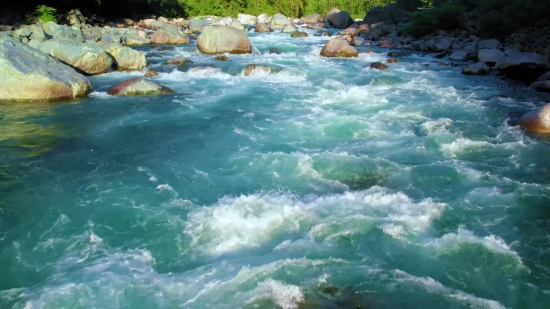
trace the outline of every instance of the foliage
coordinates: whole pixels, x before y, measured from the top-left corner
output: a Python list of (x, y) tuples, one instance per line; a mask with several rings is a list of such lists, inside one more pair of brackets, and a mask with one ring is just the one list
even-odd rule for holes
[(56, 14), (57, 10), (55, 8), (46, 6), (47, 5), (40, 5), (38, 6), (37, 6), (34, 12), (28, 17), (28, 21), (32, 22), (36, 20), (40, 20), (42, 22), (49, 22), (47, 21), (57, 22)]
[(405, 32), (413, 36), (418, 37), (429, 33), (437, 29), (453, 29), (460, 26), (460, 16), (466, 10), (463, 6), (452, 4), (444, 4), (442, 6), (415, 12), (411, 14), (411, 24), (405, 28)]

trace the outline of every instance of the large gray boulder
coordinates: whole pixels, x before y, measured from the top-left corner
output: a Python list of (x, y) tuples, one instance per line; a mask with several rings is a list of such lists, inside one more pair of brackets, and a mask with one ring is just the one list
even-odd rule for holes
[(358, 52), (354, 47), (349, 45), (348, 41), (347, 41), (341, 37), (335, 37), (328, 41), (325, 45), (321, 52), (321, 56), (326, 57), (342, 57), (346, 58), (351, 57), (358, 57)]
[(14, 40), (0, 37), (0, 100), (26, 101), (35, 100), (55, 100), (68, 99), (85, 96), (92, 91), (92, 84), (86, 77), (78, 73), (73, 69), (50, 56), (36, 49)]
[(468, 55), (468, 52), (465, 50), (455, 50), (450, 56), (450, 60), (461, 61), (465, 61)]
[(284, 28), (285, 25), (293, 25), (294, 27), (294, 23), (290, 19), (283, 15), (279, 13), (273, 16), (271, 20), (270, 27), (274, 29), (280, 29)]
[(267, 14), (265, 13), (261, 13), (257, 18), (257, 23), (261, 23), (268, 24), (270, 23), (272, 18)]
[(548, 60), (545, 56), (539, 54), (526, 52), (512, 52), (497, 68), (509, 77), (521, 80), (531, 81), (535, 79), (549, 70), (550, 70), (550, 64)]
[(488, 39), (486, 40), (482, 40), (478, 42), (476, 51), (478, 51), (482, 49), (500, 49), (502, 48), (502, 44), (497, 40), (493, 39)]
[(487, 75), (490, 71), (491, 73), (491, 68), (486, 64), (483, 62), (479, 62), (466, 67), (462, 70), (462, 74), (469, 75)]
[(212, 54), (221, 54), (225, 53), (236, 54), (248, 54), (252, 52), (252, 46), (249, 38), (246, 32), (227, 26), (210, 26), (205, 27), (197, 39), (197, 45), (198, 49), (201, 53)]
[(542, 107), (532, 111), (523, 116), (519, 121), (519, 125), (528, 130), (533, 132), (546, 134), (550, 132), (550, 104), (547, 104)]
[(161, 29), (154, 32), (153, 34), (149, 39), (152, 44), (172, 45), (185, 44), (190, 44), (189, 39), (185, 35), (178, 31), (171, 29)]
[(114, 66), (116, 70), (121, 71), (139, 71), (143, 70), (146, 66), (146, 59), (144, 54), (131, 48), (127, 47), (117, 44), (108, 44), (101, 47), (115, 60)]
[(143, 95), (150, 95), (171, 94), (175, 93), (172, 90), (153, 82), (141, 77), (137, 77), (123, 82), (115, 86), (109, 90), (108, 94), (113, 95), (124, 95), (128, 96)]
[(536, 91), (543, 92), (550, 92), (550, 80), (543, 80), (541, 81), (537, 81), (533, 83), (530, 87), (532, 89)]
[(105, 73), (109, 71), (113, 64), (113, 59), (99, 45), (90, 43), (79, 43), (71, 40), (63, 39), (59, 40), (49, 40), (38, 44), (37, 47), (39, 50), (52, 56), (82, 73), (88, 75), (95, 75)]
[(238, 18), (237, 16), (239, 22), (244, 25), (255, 25), (257, 22), (257, 17), (252, 15), (246, 14), (238, 14)]
[(80, 11), (79, 9), (74, 9), (70, 11), (67, 16), (67, 23), (70, 25), (81, 25), (86, 23), (86, 19)]
[(290, 25), (286, 25), (283, 27), (281, 32), (286, 33), (292, 33), (296, 31), (297, 31), (296, 27), (293, 27), (295, 26), (288, 24)]
[(453, 44), (453, 42), (451, 39), (447, 38), (443, 38), (436, 41), (430, 47), (431, 50), (435, 52), (438, 52), (445, 51), (451, 48)]
[(188, 29), (192, 31), (193, 32), (198, 32), (202, 31), (204, 27), (206, 27), (210, 25), (209, 21), (205, 20), (197, 19), (190, 19), (188, 25)]
[(347, 11), (342, 11), (332, 14), (327, 18), (329, 23), (335, 28), (340, 29), (344, 29), (348, 27), (353, 24), (353, 20), (350, 15)]
[(496, 64), (501, 62), (505, 60), (506, 58), (505, 54), (501, 51), (497, 49), (482, 49), (478, 51), (478, 60), (487, 64), (493, 68)]
[(53, 22), (49, 21), (50, 22), (43, 23), (42, 26), (43, 30), (46, 34), (48, 38), (61, 39), (70, 39), (79, 42), (84, 42), (84, 37), (81, 31), (72, 28), (67, 26), (57, 24)]

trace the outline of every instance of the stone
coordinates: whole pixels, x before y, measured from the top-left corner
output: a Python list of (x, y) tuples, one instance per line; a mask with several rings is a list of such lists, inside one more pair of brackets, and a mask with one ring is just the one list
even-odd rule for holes
[(180, 32), (167, 29), (161, 29), (154, 32), (150, 39), (151, 43), (154, 44), (170, 45), (189, 44), (190, 42), (188, 38)]
[(445, 38), (437, 41), (432, 45), (430, 49), (435, 52), (438, 52), (445, 51), (451, 48), (453, 44), (452, 40), (447, 38)]
[(450, 55), (450, 59), (452, 60), (459, 61), (465, 61), (467, 57), (468, 54), (466, 50), (455, 50), (457, 51), (452, 51), (454, 52)]
[(532, 89), (539, 92), (550, 92), (550, 80), (545, 80), (541, 81), (537, 81), (533, 83), (530, 87)]
[(546, 134), (550, 133), (550, 103), (532, 111), (521, 117), (518, 123), (520, 126), (532, 132)]
[(257, 18), (257, 23), (261, 23), (268, 24), (271, 22), (271, 18), (268, 14), (264, 13), (261, 13)]
[(197, 45), (198, 49), (201, 53), (212, 54), (221, 54), (225, 53), (236, 54), (248, 54), (252, 52), (252, 46), (249, 38), (246, 32), (227, 26), (209, 26), (204, 28), (202, 32), (197, 39)]
[(219, 55), (214, 58), (214, 59), (218, 61), (226, 61), (230, 59), (225, 55)]
[(341, 37), (336, 37), (331, 39), (326, 43), (321, 52), (321, 56), (328, 57), (358, 57), (358, 53), (356, 49), (348, 44), (346, 40)]
[(262, 65), (249, 64), (243, 69), (242, 73), (244, 76), (259, 75), (266, 75), (274, 73), (274, 70), (270, 67)]
[(301, 19), (303, 23), (316, 23), (321, 22), (323, 17), (319, 14), (313, 14), (306, 16)]
[(367, 38), (370, 40), (375, 40), (379, 38), (387, 33), (386, 29), (383, 27), (377, 27), (373, 29), (367, 34)]
[(156, 83), (141, 77), (137, 77), (125, 81), (115, 86), (108, 91), (108, 95), (124, 95), (128, 96), (143, 95), (152, 95), (169, 94), (173, 94), (173, 91)]
[(78, 30), (72, 28), (68, 26), (59, 25), (53, 22), (49, 21), (42, 24), (42, 29), (46, 34), (48, 38), (61, 39), (65, 38), (66, 39), (70, 39), (82, 43), (84, 42), (84, 37), (82, 32)]
[(353, 37), (351, 44), (351, 45), (356, 46), (360, 46), (364, 44), (365, 42), (365, 40), (361, 37)]
[(516, 52), (510, 54), (497, 68), (508, 76), (519, 80), (532, 81), (549, 70), (550, 70), (550, 64), (548, 60), (545, 56), (539, 54), (526, 52)]
[(491, 73), (491, 68), (486, 64), (483, 62), (478, 62), (475, 64), (473, 64), (466, 67), (462, 70), (462, 74), (469, 75), (487, 75), (490, 71)]
[(101, 47), (115, 60), (114, 66), (117, 71), (139, 71), (143, 70), (146, 66), (146, 59), (144, 54), (131, 48), (127, 47), (117, 44), (109, 44)]
[(297, 31), (296, 27), (293, 26), (293, 25), (287, 24), (289, 25), (285, 25), (282, 29), (282, 32), (285, 33), (292, 33)]
[(348, 27), (353, 24), (353, 20), (350, 15), (347, 11), (340, 11), (329, 15), (326, 20), (335, 28), (340, 29), (344, 29)]
[(274, 15), (271, 20), (270, 27), (274, 29), (283, 29), (285, 25), (293, 25), (294, 27), (294, 24), (290, 19), (283, 15), (279, 13)]
[(386, 65), (380, 62), (372, 62), (374, 63), (370, 63), (369, 66), (371, 69), (382, 70), (384, 70), (390, 68)]
[(506, 57), (503, 52), (497, 49), (482, 49), (478, 51), (478, 60), (485, 63), (490, 66), (493, 67), (498, 63), (503, 62), (506, 58)]
[(537, 81), (541, 81), (550, 80), (550, 71), (547, 72), (539, 77), (538, 79), (537, 77)]
[(189, 61), (188, 59), (183, 56), (178, 56), (178, 57), (171, 59), (165, 62), (164, 64), (169, 65), (175, 65), (177, 66), (188, 63)]
[(67, 23), (72, 26), (73, 25), (79, 25), (84, 24), (86, 23), (86, 19), (82, 14), (79, 9), (74, 9), (70, 11), (67, 16)]
[(258, 23), (255, 28), (255, 32), (261, 33), (264, 32), (272, 32), (274, 31), (270, 28), (264, 23)]
[(64, 39), (66, 40), (50, 40), (39, 43), (37, 47), (41, 51), (50, 55), (74, 68), (81, 73), (88, 75), (95, 75), (105, 73), (109, 71), (113, 64), (113, 60), (111, 56), (106, 53), (99, 45), (90, 43), (79, 43), (75, 41)]
[(234, 28), (239, 30), (246, 31), (246, 29), (241, 23), (237, 21), (233, 21), (230, 26)]
[(359, 35), (357, 28), (346, 28), (339, 33), (342, 35), (346, 35), (355, 36)]
[(156, 70), (152, 69), (147, 69), (145, 72), (144, 77), (151, 77), (158, 76), (159, 74)]
[(310, 23), (306, 24), (306, 26), (307, 29), (318, 30), (328, 29), (328, 28), (325, 23), (315, 23), (311, 24)]
[(500, 49), (502, 48), (502, 44), (497, 40), (493, 39), (488, 39), (486, 40), (480, 40), (477, 44), (476, 51), (478, 51), (482, 49)]
[(198, 32), (202, 31), (205, 27), (209, 26), (210, 24), (207, 20), (195, 19), (196, 18), (189, 20), (188, 27), (192, 32)]
[(252, 15), (246, 14), (238, 14), (237, 17), (238, 20), (241, 24), (246, 25), (253, 25), (257, 24), (257, 17)]
[(157, 21), (164, 22), (164, 23), (168, 23), (168, 19), (164, 17), (161, 16), (157, 18)]
[(127, 35), (123, 37), (124, 44), (126, 45), (133, 46), (146, 45), (151, 43), (151, 41), (149, 39), (140, 37), (140, 36)]
[(387, 60), (387, 63), (395, 64), (398, 63), (398, 60), (394, 58), (391, 58)]
[(335, 8), (334, 8), (330, 10), (328, 10), (330, 11), (326, 13), (322, 20), (322, 22), (327, 23), (328, 23), (328, 19), (332, 14), (336, 14), (336, 13), (340, 12), (340, 10)]
[(64, 64), (52, 57), (38, 50), (13, 39), (0, 38), (0, 100), (22, 101), (45, 100), (51, 101), (56, 100), (69, 99), (86, 96), (92, 91), (92, 84), (86, 77), (78, 73), (72, 68)]
[(291, 38), (299, 38), (308, 37), (309, 35), (305, 32), (296, 31), (292, 33), (291, 34)]

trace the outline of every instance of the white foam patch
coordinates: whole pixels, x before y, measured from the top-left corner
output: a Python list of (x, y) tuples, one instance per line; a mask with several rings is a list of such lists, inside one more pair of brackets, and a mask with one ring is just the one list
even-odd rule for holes
[(396, 280), (405, 283), (418, 285), (422, 287), (430, 293), (441, 295), (447, 298), (454, 299), (464, 304), (474, 308), (485, 309), (506, 309), (506, 307), (496, 301), (482, 298), (457, 290), (447, 287), (435, 280), (429, 277), (416, 277), (400, 270), (395, 270), (394, 275)]
[(259, 284), (258, 288), (255, 291), (258, 295), (252, 298), (249, 302), (250, 303), (258, 299), (264, 298), (268, 298), (272, 300), (283, 309), (294, 309), (298, 307), (298, 304), (305, 301), (305, 297), (297, 286), (283, 283), (284, 282), (269, 279)]
[(523, 140), (502, 143), (495, 141), (497, 143), (493, 143), (486, 141), (477, 141), (471, 140), (467, 138), (460, 138), (450, 143), (445, 143), (440, 146), (442, 151), (446, 156), (451, 157), (455, 157), (466, 154), (495, 148), (506, 149), (516, 149), (519, 147), (525, 147)]
[(448, 127), (454, 122), (450, 119), (446, 118), (439, 118), (441, 119), (431, 120), (427, 121), (422, 124), (423, 129), (429, 133), (429, 134), (438, 133), (448, 133)]
[(110, 95), (106, 92), (102, 92), (94, 91), (88, 95), (91, 95), (89, 96), (105, 99), (114, 97)]

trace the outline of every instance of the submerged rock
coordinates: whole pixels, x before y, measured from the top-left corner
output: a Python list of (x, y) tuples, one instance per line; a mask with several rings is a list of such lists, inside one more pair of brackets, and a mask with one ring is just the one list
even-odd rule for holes
[(218, 61), (226, 61), (230, 59), (225, 55), (219, 55), (214, 58), (214, 59)]
[(477, 63), (466, 67), (462, 70), (462, 74), (469, 75), (487, 75), (490, 71), (491, 73), (491, 68), (486, 64), (483, 62), (479, 62)]
[(122, 46), (118, 44), (110, 44), (102, 46), (103, 48), (108, 54), (112, 56), (115, 61), (114, 65), (116, 70), (121, 71), (139, 71), (143, 70), (146, 66), (146, 59), (144, 54), (131, 48)]
[(388, 66), (380, 62), (374, 62), (368, 65), (372, 69), (380, 70), (384, 70), (389, 68)]
[(328, 57), (358, 57), (358, 53), (356, 49), (350, 45), (346, 40), (341, 37), (336, 37), (329, 40), (325, 45), (321, 52), (321, 56)]
[(275, 72), (272, 68), (267, 66), (261, 65), (250, 64), (245, 67), (242, 72), (244, 76), (258, 75), (262, 75), (271, 74)]
[(61, 40), (49, 40), (38, 44), (37, 49), (50, 55), (71, 66), (81, 72), (88, 75), (95, 75), (105, 73), (109, 71), (113, 64), (113, 60), (111, 56), (98, 45), (91, 43), (80, 43), (70, 40), (63, 39)]
[(532, 111), (523, 116), (519, 121), (519, 125), (528, 130), (537, 133), (550, 133), (550, 104), (547, 104), (542, 107)]
[(309, 35), (305, 32), (296, 31), (292, 33), (291, 34), (291, 38), (299, 38), (308, 37)]
[(391, 58), (387, 60), (387, 63), (391, 63), (394, 64), (398, 63), (398, 60), (394, 58)]
[(188, 63), (189, 61), (188, 59), (183, 56), (178, 56), (178, 57), (171, 59), (165, 62), (166, 65), (176, 65), (176, 66)]
[(140, 77), (137, 77), (123, 82), (115, 86), (109, 90), (108, 94), (113, 95), (125, 95), (129, 96), (138, 95), (152, 95), (169, 94), (173, 94), (173, 91), (156, 83)]
[(156, 70), (152, 69), (149, 69), (145, 70), (144, 78), (145, 77), (151, 77), (158, 76), (159, 74)]
[(3, 38), (0, 42), (0, 100), (26, 101), (35, 100), (56, 100), (67, 99), (86, 96), (92, 91), (92, 84), (86, 77), (78, 73), (72, 68), (64, 64), (50, 56), (38, 50), (17, 41)]
[(252, 46), (249, 38), (246, 32), (227, 26), (208, 26), (203, 29), (197, 40), (197, 47), (201, 53), (212, 54), (221, 54), (225, 53), (236, 54), (248, 54), (252, 52)]

